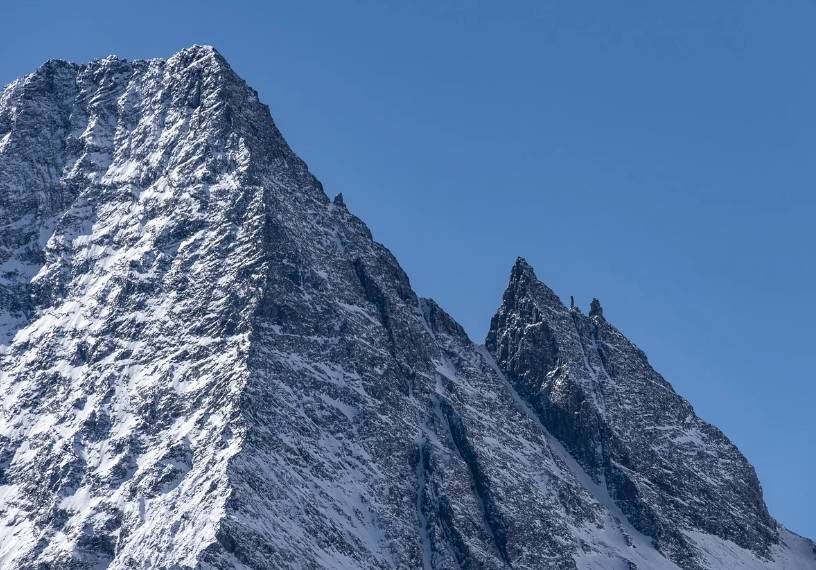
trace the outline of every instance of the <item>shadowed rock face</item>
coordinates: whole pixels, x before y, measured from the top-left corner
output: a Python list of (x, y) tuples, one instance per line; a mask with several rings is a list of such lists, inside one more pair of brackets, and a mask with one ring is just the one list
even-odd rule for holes
[(719, 536), (765, 557), (779, 538), (777, 528), (767, 511), (754, 469), (727, 438), (716, 428), (698, 418), (691, 407), (649, 364), (645, 355), (604, 319), (600, 302), (593, 300), (589, 316), (564, 306), (551, 290), (538, 281), (531, 267), (520, 258), (514, 267), (501, 306), (493, 318), (486, 345), (517, 390), (534, 409), (544, 425), (563, 442), (596, 481), (605, 486), (634, 527), (654, 539), (661, 550), (680, 564), (694, 566), (695, 549), (682, 531), (694, 530)]
[[(700, 568), (705, 556), (732, 556), (732, 547), (758, 568), (782, 568), (782, 560), (813, 561), (799, 556), (810, 544), (777, 527), (765, 511), (753, 471), (720, 433), (695, 419), (688, 405), (669, 390), (631, 389), (626, 401), (665, 414), (652, 423), (624, 424), (593, 403), (596, 378), (565, 357), (565, 326), (581, 327), (588, 362), (622, 385), (647, 366), (642, 355), (602, 319), (599, 305), (591, 318), (547, 308), (560, 302), (519, 264), (488, 343), (499, 359), (470, 341), (461, 327), (433, 301), (418, 298), (397, 262), (339, 197), (332, 201), (279, 134), (266, 107), (214, 49), (197, 45), (165, 60), (127, 61), (113, 57), (83, 65), (54, 61), (5, 88), (0, 101), (0, 568), (636, 568)], [(699, 459), (690, 472), (705, 466), (712, 482), (735, 476), (729, 489), (695, 479), (679, 492), (687, 472), (658, 476), (658, 466), (676, 468), (675, 454), (701, 451), (713, 454)], [(727, 512), (704, 520), (691, 494), (723, 507), (722, 490), (734, 499)], [(631, 434), (622, 427), (657, 429), (649, 441), (666, 445), (666, 453), (646, 450), (646, 435)], [(564, 390), (556, 406), (539, 395), (551, 376)], [(660, 432), (687, 409), (690, 419), (684, 431)], [(720, 539), (748, 545), (762, 560)], [(528, 285), (548, 298), (524, 292)]]

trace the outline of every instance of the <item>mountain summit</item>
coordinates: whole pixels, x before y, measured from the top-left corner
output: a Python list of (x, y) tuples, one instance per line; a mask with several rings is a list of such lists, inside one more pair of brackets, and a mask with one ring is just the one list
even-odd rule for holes
[(786, 530), (768, 515), (754, 469), (718, 429), (704, 423), (594, 304), (588, 316), (565, 306), (520, 258), (484, 346), (473, 344), (460, 325), (432, 300), (418, 298), (396, 260), (339, 198), (332, 201), (278, 132), (266, 106), (214, 48), (195, 46), (164, 60), (128, 61), (113, 57), (81, 65), (54, 60), (3, 89), (0, 103), (0, 568), (99, 569), (365, 568), (369, 569), (540, 568), (816, 568), (813, 543)]

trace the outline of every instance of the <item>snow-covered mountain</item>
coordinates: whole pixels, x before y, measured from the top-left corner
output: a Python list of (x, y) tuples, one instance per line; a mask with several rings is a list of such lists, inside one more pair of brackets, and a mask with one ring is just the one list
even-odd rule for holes
[(478, 346), (435, 302), (417, 297), (400, 265), (338, 197), (332, 201), (283, 139), (265, 106), (213, 48), (194, 46), (166, 60), (128, 61), (112, 57), (82, 65), (53, 60), (3, 90), (0, 107), (0, 568), (204, 568), (406, 568), (626, 568), (816, 568), (814, 544), (786, 530), (768, 515), (754, 470), (722, 433), (695, 416), (692, 408), (650, 367), (644, 355), (603, 318), (599, 303), (587, 315), (563, 305), (522, 259), (517, 262), (485, 346)]

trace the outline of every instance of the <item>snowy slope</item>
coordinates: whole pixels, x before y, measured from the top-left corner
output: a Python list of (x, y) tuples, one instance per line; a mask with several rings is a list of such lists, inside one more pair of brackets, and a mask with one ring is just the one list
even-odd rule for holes
[[(657, 422), (645, 443), (625, 429), (588, 428), (586, 446), (557, 429), (518, 376), (550, 374), (547, 360), (494, 358), (495, 343), (480, 348), (435, 302), (417, 298), (399, 264), (337, 196), (332, 202), (277, 131), (267, 109), (213, 48), (194, 46), (168, 59), (130, 62), (113, 57), (83, 65), (53, 61), (7, 87), (0, 98), (0, 505), (0, 568), (583, 568), (816, 567), (812, 544), (780, 528), (767, 514), (760, 496), (741, 493), (759, 486), (741, 455), (718, 438), (694, 470), (705, 473), (687, 493), (717, 492), (739, 467), (730, 513), (714, 513), (721, 524), (691, 524), (693, 510), (676, 507), (677, 493), (652, 497), (662, 530), (658, 535), (606, 479), (606, 459), (653, 444), (636, 469), (652, 462), (671, 467), (678, 449), (685, 453), (718, 434), (699, 424), (666, 434)], [(628, 378), (640, 361), (613, 329), (601, 329), (600, 342), (621, 348), (614, 361), (618, 377)], [(591, 351), (568, 371), (588, 390), (600, 381)], [(635, 390), (618, 396), (634, 405), (662, 406), (660, 396)], [(615, 453), (589, 453), (600, 433), (614, 433)]]

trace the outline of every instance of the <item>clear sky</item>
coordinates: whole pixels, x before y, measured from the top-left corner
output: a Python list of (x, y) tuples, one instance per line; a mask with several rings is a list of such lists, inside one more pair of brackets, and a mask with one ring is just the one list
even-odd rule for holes
[(516, 255), (527, 257), (542, 278), (564, 298), (574, 295), (585, 311), (592, 296), (601, 298), (606, 316), (645, 351), (653, 363), (704, 418), (718, 425), (755, 464), (772, 514), (795, 531), (816, 538), (816, 380), (813, 363), (816, 316), (816, 72), (816, 3), (812, 0), (670, 1), (400, 2), (76, 2), (3, 2), (0, 81), (4, 84), (53, 57), (82, 62), (112, 53), (129, 58), (165, 57), (193, 43), (214, 44), (264, 100), (293, 148), (305, 159), (331, 196), (337, 191), (402, 263), (419, 294), (435, 298), (481, 343)]

